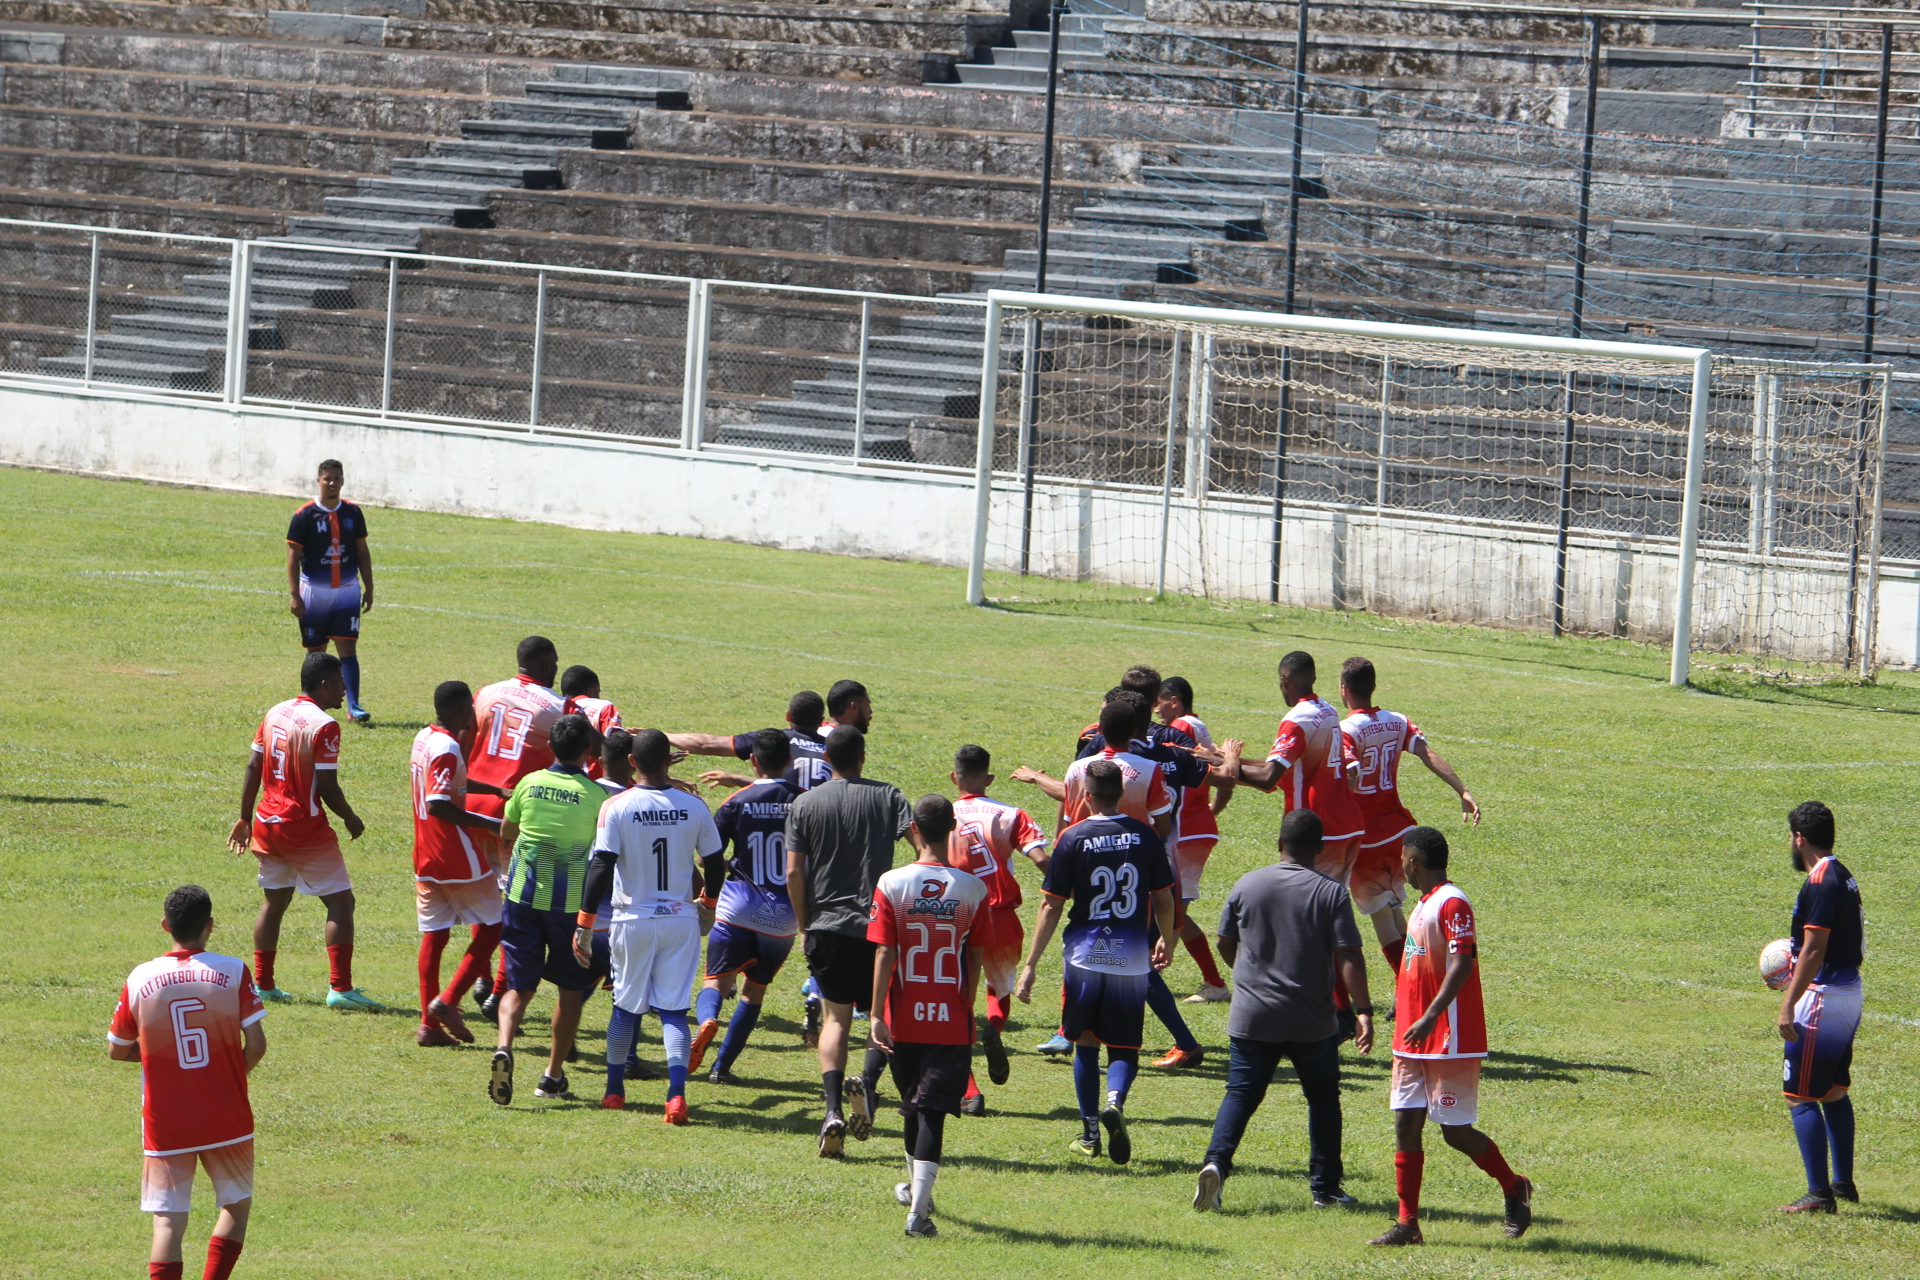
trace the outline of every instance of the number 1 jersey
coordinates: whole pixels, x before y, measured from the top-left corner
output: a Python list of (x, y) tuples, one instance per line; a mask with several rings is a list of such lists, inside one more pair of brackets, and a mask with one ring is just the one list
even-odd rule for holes
[(877, 881), (872, 918), (867, 935), (870, 941), (899, 949), (887, 997), (887, 1020), (894, 1036), (905, 1043), (963, 1045), (972, 1042), (973, 1010), (966, 983), (966, 960), (969, 938), (976, 920), (983, 914), (988, 891), (986, 884), (971, 873), (939, 863), (917, 862), (887, 872)]
[(1093, 972), (1138, 976), (1150, 972), (1151, 893), (1172, 888), (1174, 878), (1164, 842), (1144, 823), (1127, 815), (1091, 817), (1070, 827), (1060, 835), (1042, 885), (1048, 895), (1070, 901), (1063, 937), (1066, 963)]
[(678, 789), (637, 785), (607, 799), (601, 807), (593, 853), (612, 852), (617, 858), (611, 899), (613, 924), (694, 913), (695, 886), (701, 859), (718, 853), (723, 846), (711, 812), (699, 797)]

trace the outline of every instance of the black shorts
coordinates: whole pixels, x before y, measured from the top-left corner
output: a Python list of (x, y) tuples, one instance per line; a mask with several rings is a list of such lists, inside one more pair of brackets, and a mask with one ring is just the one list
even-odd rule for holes
[(836, 1004), (850, 1004), (865, 1011), (871, 996), (876, 944), (864, 937), (825, 931), (810, 931), (805, 936), (804, 951), (810, 972), (824, 1000)]
[(891, 1076), (901, 1100), (900, 1111), (903, 1116), (914, 1110), (937, 1111), (958, 1116), (971, 1074), (972, 1045), (968, 1044), (955, 1045), (896, 1042), (890, 1061)]

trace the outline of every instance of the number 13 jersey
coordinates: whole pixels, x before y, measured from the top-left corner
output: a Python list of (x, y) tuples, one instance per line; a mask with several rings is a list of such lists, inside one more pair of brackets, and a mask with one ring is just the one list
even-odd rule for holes
[(695, 914), (693, 903), (701, 859), (719, 852), (723, 845), (710, 810), (701, 798), (676, 788), (652, 788), (639, 784), (606, 800), (601, 808), (593, 852), (612, 852), (617, 858), (611, 899), (613, 923)]
[(1066, 963), (1092, 972), (1138, 976), (1150, 972), (1151, 893), (1172, 888), (1174, 877), (1163, 840), (1144, 822), (1122, 815), (1091, 817), (1066, 829), (1058, 840), (1042, 885), (1045, 894), (1071, 901), (1063, 936)]
[(917, 862), (886, 872), (876, 884), (873, 917), (866, 936), (874, 943), (899, 949), (887, 997), (887, 1019), (894, 1037), (906, 1043), (957, 1045), (969, 1044), (973, 1034), (973, 1010), (966, 987), (966, 961), (969, 937), (989, 895), (986, 884), (971, 873), (939, 863)]

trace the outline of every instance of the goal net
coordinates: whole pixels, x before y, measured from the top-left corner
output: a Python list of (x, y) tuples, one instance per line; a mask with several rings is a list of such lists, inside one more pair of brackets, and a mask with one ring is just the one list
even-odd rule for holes
[(1717, 359), (1697, 349), (996, 292), (981, 415), (983, 449), (969, 599), (1060, 608), (1174, 595), (1236, 607), (1281, 604), (1674, 645), (1676, 680), (1697, 655), (1763, 672), (1872, 670), (1887, 380), (1884, 368)]

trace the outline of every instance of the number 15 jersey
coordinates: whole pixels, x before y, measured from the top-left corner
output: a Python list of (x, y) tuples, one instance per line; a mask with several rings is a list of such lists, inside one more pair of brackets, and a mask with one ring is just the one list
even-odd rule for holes
[(701, 798), (675, 788), (655, 788), (638, 785), (607, 799), (601, 807), (593, 853), (611, 852), (617, 857), (611, 898), (613, 923), (696, 914), (693, 903), (701, 859), (718, 853), (723, 846), (711, 812)]
[(1172, 888), (1174, 877), (1163, 840), (1146, 824), (1126, 815), (1091, 817), (1066, 829), (1058, 840), (1042, 885), (1045, 894), (1071, 902), (1063, 935), (1066, 964), (1093, 972), (1137, 976), (1150, 973), (1151, 893)]

